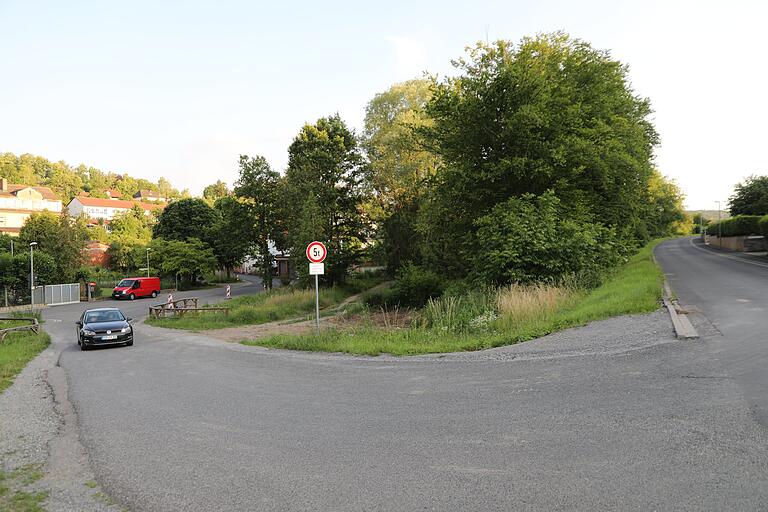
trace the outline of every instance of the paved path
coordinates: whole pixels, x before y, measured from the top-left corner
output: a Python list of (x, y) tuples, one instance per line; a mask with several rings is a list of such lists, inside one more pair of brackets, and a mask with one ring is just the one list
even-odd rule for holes
[[(75, 306), (47, 310), (48, 325), (69, 379), (70, 396), (78, 414), (81, 435), (100, 483), (121, 503), (132, 510), (251, 510), (761, 510), (768, 501), (768, 446), (765, 429), (755, 422), (737, 382), (732, 379), (717, 358), (723, 341), (675, 342), (669, 320), (663, 313), (613, 319), (518, 346), (446, 357), (372, 358), (273, 351), (219, 342), (205, 336), (139, 325), (135, 346), (79, 352), (74, 340)], [(138, 319), (142, 309), (126, 303), (130, 313)]]

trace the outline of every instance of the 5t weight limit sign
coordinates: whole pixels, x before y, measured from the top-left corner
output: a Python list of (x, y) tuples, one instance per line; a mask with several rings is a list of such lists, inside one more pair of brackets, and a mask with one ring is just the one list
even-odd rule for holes
[(307, 246), (306, 253), (308, 260), (312, 263), (319, 263), (323, 262), (327, 255), (327, 250), (325, 245), (321, 242), (317, 241), (313, 241)]

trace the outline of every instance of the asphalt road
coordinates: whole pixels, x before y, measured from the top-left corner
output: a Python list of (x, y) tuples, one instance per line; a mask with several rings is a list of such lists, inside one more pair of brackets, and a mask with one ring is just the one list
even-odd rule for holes
[[(263, 510), (762, 510), (768, 502), (768, 446), (765, 429), (754, 420), (740, 384), (730, 377), (720, 358), (724, 343), (719, 337), (695, 342), (673, 341), (670, 322), (663, 314), (615, 319), (522, 345), (479, 354), (405, 359), (354, 357), (271, 351), (214, 341), (202, 336), (138, 325), (135, 346), (79, 352), (75, 343), (73, 321), (83, 306), (64, 306), (46, 311), (47, 327), (61, 353), (60, 364), (68, 375), (70, 398), (77, 410), (81, 436), (100, 484), (129, 510)], [(662, 261), (673, 261), (683, 249), (671, 244), (658, 250)], [(121, 303), (132, 317), (139, 318), (149, 302)], [(257, 286), (244, 286), (235, 293), (256, 292)], [(221, 290), (205, 295), (212, 301)]]
[(668, 280), (683, 304), (693, 305), (699, 313), (699, 323), (710, 322), (718, 333), (711, 337), (719, 341), (719, 346), (713, 355), (727, 374), (737, 382), (747, 398), (755, 417), (763, 426), (768, 427), (768, 293), (768, 258), (742, 254), (722, 250), (703, 244), (699, 238), (686, 238), (668, 242), (657, 249), (657, 258), (667, 275)]

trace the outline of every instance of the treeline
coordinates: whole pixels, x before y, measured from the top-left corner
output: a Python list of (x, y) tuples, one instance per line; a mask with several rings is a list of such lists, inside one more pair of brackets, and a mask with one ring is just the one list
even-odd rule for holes
[(729, 213), (732, 217), (716, 221), (709, 221), (698, 216), (694, 216), (694, 220), (701, 223), (706, 229), (706, 233), (713, 236), (729, 236), (768, 235), (768, 176), (753, 176), (748, 177), (742, 182), (735, 185), (734, 192), (729, 198)]
[(73, 167), (62, 161), (52, 162), (42, 157), (28, 154), (18, 155), (11, 153), (0, 153), (0, 177), (6, 178), (9, 182), (33, 186), (47, 186), (57, 193), (65, 206), (74, 197), (83, 192), (88, 192), (92, 197), (107, 198), (106, 191), (112, 189), (117, 190), (128, 200), (140, 190), (149, 190), (171, 199), (190, 197), (187, 189), (180, 191), (174, 188), (167, 179), (160, 177), (157, 182), (132, 177), (126, 174), (118, 174), (83, 165)]
[[(335, 114), (303, 127), (289, 147), (289, 161), (283, 176), (274, 171), (262, 157), (240, 157), (240, 176), (231, 196), (244, 208), (242, 233), (266, 270), (271, 268), (268, 240), (290, 253), (300, 281), (306, 278), (305, 246), (313, 239), (325, 241), (329, 249), (325, 282), (330, 286), (344, 279), (351, 265), (367, 261), (384, 264), (393, 275), (405, 267), (439, 274), (441, 278), (488, 284), (547, 280), (577, 274), (591, 279), (621, 261), (648, 240), (690, 229), (678, 187), (653, 167), (653, 150), (659, 139), (650, 119), (651, 105), (630, 88), (626, 66), (584, 42), (559, 33), (524, 39), (518, 44), (507, 41), (478, 45), (456, 62), (457, 75), (452, 78), (408, 81), (375, 96), (367, 107), (364, 133), (359, 137)], [(228, 193), (220, 181), (205, 190), (209, 201)]]

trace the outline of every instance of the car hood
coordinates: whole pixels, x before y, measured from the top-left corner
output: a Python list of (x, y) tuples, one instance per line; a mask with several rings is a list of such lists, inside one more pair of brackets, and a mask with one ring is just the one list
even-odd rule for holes
[(127, 321), (115, 321), (111, 322), (93, 322), (84, 324), (82, 328), (95, 331), (111, 330), (114, 331), (118, 331), (125, 327), (129, 325)]
[(115, 286), (114, 291), (119, 291), (117, 292), (123, 291), (125, 291), (131, 288), (129, 287), (116, 287)]

